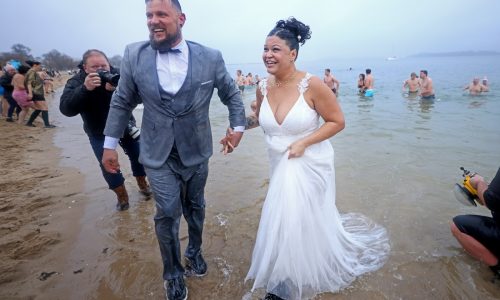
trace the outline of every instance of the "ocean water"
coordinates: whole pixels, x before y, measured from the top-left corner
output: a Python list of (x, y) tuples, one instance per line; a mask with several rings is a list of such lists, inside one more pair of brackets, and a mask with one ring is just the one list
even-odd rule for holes
[[(339, 101), (346, 118), (346, 128), (331, 139), (335, 154), (337, 196), (336, 204), (341, 213), (355, 212), (364, 214), (385, 227), (391, 239), (391, 254), (386, 264), (378, 271), (361, 276), (349, 287), (336, 294), (322, 294), (316, 299), (500, 299), (500, 284), (490, 282), (492, 275), (487, 267), (469, 257), (450, 234), (449, 223), (456, 214), (488, 214), (488, 209), (464, 206), (455, 199), (452, 191), (454, 184), (461, 181), (461, 166), (479, 173), (490, 180), (500, 165), (500, 60), (496, 57), (448, 57), (443, 58), (411, 58), (388, 61), (383, 59), (304, 62), (298, 62), (298, 68), (322, 77), (324, 68), (329, 68), (341, 83)], [(77, 147), (72, 143), (59, 143), (65, 157), (79, 157), (81, 172), (86, 175), (85, 194), (93, 200), (88, 203), (82, 221), (82, 232), (75, 239), (75, 249), (67, 261), (85, 262), (88, 273), (79, 281), (82, 288), (72, 291), (74, 298), (101, 299), (157, 299), (163, 296), (160, 259), (153, 223), (154, 203), (141, 201), (136, 192), (131, 192), (131, 209), (125, 213), (113, 213), (114, 201), (112, 193), (107, 190), (96, 163), (78, 119), (65, 118), (56, 136), (59, 141), (80, 141)], [(268, 185), (268, 162), (262, 130), (258, 128), (246, 132), (241, 143), (234, 153), (224, 156), (219, 151), (218, 140), (223, 137), (228, 124), (226, 108), (214, 93), (210, 111), (214, 145), (206, 191), (207, 205), (203, 249), (209, 268), (209, 274), (201, 279), (187, 279), (190, 299), (259, 299), (265, 291), (250, 293), (251, 283), (243, 281), (248, 270), (262, 207)], [(426, 69), (433, 80), (436, 96), (434, 102), (407, 97), (401, 90), (403, 80), (422, 69)], [(357, 96), (356, 79), (367, 68), (371, 68), (375, 79), (375, 97), (369, 98)], [(470, 96), (461, 90), (476, 76), (488, 76), (491, 91), (481, 96)], [(265, 68), (260, 64), (227, 65), (232, 75), (238, 69), (265, 77)], [(122, 154), (121, 162), (129, 190), (133, 191), (134, 181)], [(255, 86), (245, 90), (243, 97), (247, 111), (255, 95)], [(181, 242), (184, 248), (187, 241), (186, 225), (181, 223)], [(141, 120), (142, 109), (137, 109), (134, 113)], [(72, 286), (71, 277), (62, 284)], [(64, 164), (74, 166), (73, 158)], [(105, 247), (108, 253), (98, 254)]]
[[(340, 82), (339, 101), (346, 118), (346, 128), (331, 140), (336, 152), (335, 163), (336, 167), (337, 205), (341, 212), (361, 212), (387, 227), (392, 243), (391, 258), (380, 271), (363, 277), (341, 293), (345, 298), (431, 299), (475, 297), (500, 298), (500, 289), (486, 279), (491, 275), (486, 267), (468, 257), (461, 249), (449, 231), (449, 223), (455, 214), (489, 214), (488, 209), (465, 207), (454, 198), (452, 191), (453, 185), (461, 180), (461, 166), (481, 174), (490, 180), (500, 166), (500, 60), (496, 57), (445, 57), (441, 58), (410, 58), (394, 60), (347, 60), (298, 63), (297, 67), (322, 78), (325, 67), (329, 68)], [(255, 197), (265, 197), (267, 160), (260, 128), (245, 133), (243, 142), (232, 157), (212, 159), (219, 173), (229, 173), (223, 184), (209, 184), (208, 190), (213, 199), (214, 210), (225, 210), (229, 220), (241, 220), (244, 216), (253, 227), (244, 233), (254, 239), (255, 221), (259, 216), (260, 202), (255, 202)], [(436, 99), (430, 102), (402, 93), (402, 82), (413, 72), (419, 73), (423, 69), (428, 70), (429, 77), (433, 79)], [(357, 95), (356, 78), (367, 68), (371, 68), (375, 79), (375, 97), (368, 98)], [(477, 96), (471, 96), (462, 89), (476, 77), (489, 78), (490, 92)], [(216, 131), (227, 125), (225, 108), (215, 98), (212, 113)], [(242, 68), (243, 73), (264, 74), (262, 66), (253, 64), (227, 67), (231, 71)], [(246, 109), (255, 97), (255, 88), (244, 92)]]

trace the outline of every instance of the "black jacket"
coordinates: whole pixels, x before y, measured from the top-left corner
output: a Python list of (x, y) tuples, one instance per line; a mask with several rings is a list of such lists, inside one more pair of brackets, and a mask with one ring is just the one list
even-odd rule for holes
[[(105, 89), (103, 85), (91, 91), (87, 90), (84, 85), (84, 82), (87, 75), (82, 69), (77, 74), (70, 78), (66, 84), (62, 95), (60, 99), (60, 112), (66, 116), (71, 117), (80, 114), (83, 120), (84, 129), (87, 135), (98, 136), (102, 135), (106, 124), (106, 120), (108, 115), (110, 103), (113, 92)], [(135, 120), (132, 115), (131, 121), (135, 126)]]
[(0, 77), (0, 85), (4, 88), (4, 92), (3, 96), (6, 98), (12, 98), (12, 95), (14, 88), (12, 84), (13, 75), (11, 75), (7, 72), (6, 71), (4, 75)]
[(500, 224), (500, 167), (496, 175), (491, 182), (486, 190), (483, 195), (485, 201), (486, 207), (490, 209), (497, 224)]

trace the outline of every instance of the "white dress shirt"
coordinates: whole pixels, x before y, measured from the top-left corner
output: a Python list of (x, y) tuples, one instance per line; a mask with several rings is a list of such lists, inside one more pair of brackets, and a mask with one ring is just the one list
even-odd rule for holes
[(174, 95), (179, 91), (186, 78), (189, 60), (189, 48), (185, 40), (183, 38), (180, 43), (171, 49), (180, 50), (180, 53), (174, 52), (161, 53), (157, 50), (156, 63), (157, 73), (161, 87), (168, 93)]

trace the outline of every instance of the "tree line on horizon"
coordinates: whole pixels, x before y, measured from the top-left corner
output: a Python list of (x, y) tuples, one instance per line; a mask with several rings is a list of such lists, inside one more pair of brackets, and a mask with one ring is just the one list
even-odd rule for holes
[[(12, 60), (16, 60), (25, 65), (27, 60), (36, 60), (41, 62), (43, 67), (55, 71), (72, 70), (77, 68), (80, 61), (80, 59), (76, 59), (55, 49), (52, 50), (47, 53), (43, 54), (39, 57), (35, 57), (31, 52), (31, 48), (22, 44), (13, 44), (10, 52), (0, 52), (0, 66), (2, 67)], [(122, 58), (120, 55), (116, 55), (109, 59), (111, 65), (116, 67), (120, 66)]]

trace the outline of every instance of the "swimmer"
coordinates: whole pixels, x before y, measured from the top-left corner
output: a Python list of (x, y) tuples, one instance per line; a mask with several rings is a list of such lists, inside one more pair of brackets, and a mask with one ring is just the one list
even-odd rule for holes
[(364, 85), (365, 87), (365, 74), (361, 73), (359, 75), (357, 83), (358, 91), (359, 94), (364, 94), (365, 90)]
[(403, 84), (403, 92), (407, 87), (408, 89), (408, 93), (411, 94), (417, 94), (419, 90), (420, 86), (420, 82), (415, 72), (412, 72), (409, 79), (405, 80)]
[(479, 95), (483, 92), (485, 92), (484, 87), (480, 82), (480, 79), (476, 77), (475, 77), (471, 83), (464, 87), (464, 91), (467, 90), (468, 90), (470, 95)]
[(489, 88), (488, 81), (487, 77), (485, 76), (482, 80), (483, 91), (485, 92), (489, 92)]
[(365, 94), (363, 94), (367, 97), (372, 97), (374, 94), (374, 89), (373, 91), (374, 85), (374, 78), (372, 74), (371, 73), (371, 69), (366, 69), (366, 73), (364, 86)]
[(421, 85), (420, 95), (422, 99), (427, 100), (435, 99), (435, 95), (434, 92), (432, 79), (429, 76), (428, 78), (428, 74), (427, 70), (421, 70), (420, 73), (420, 87)]
[(338, 95), (339, 85), (340, 87), (340, 82), (331, 74), (331, 70), (329, 69), (325, 69), (324, 78), (323, 80), (326, 85), (331, 89), (336, 96)]

